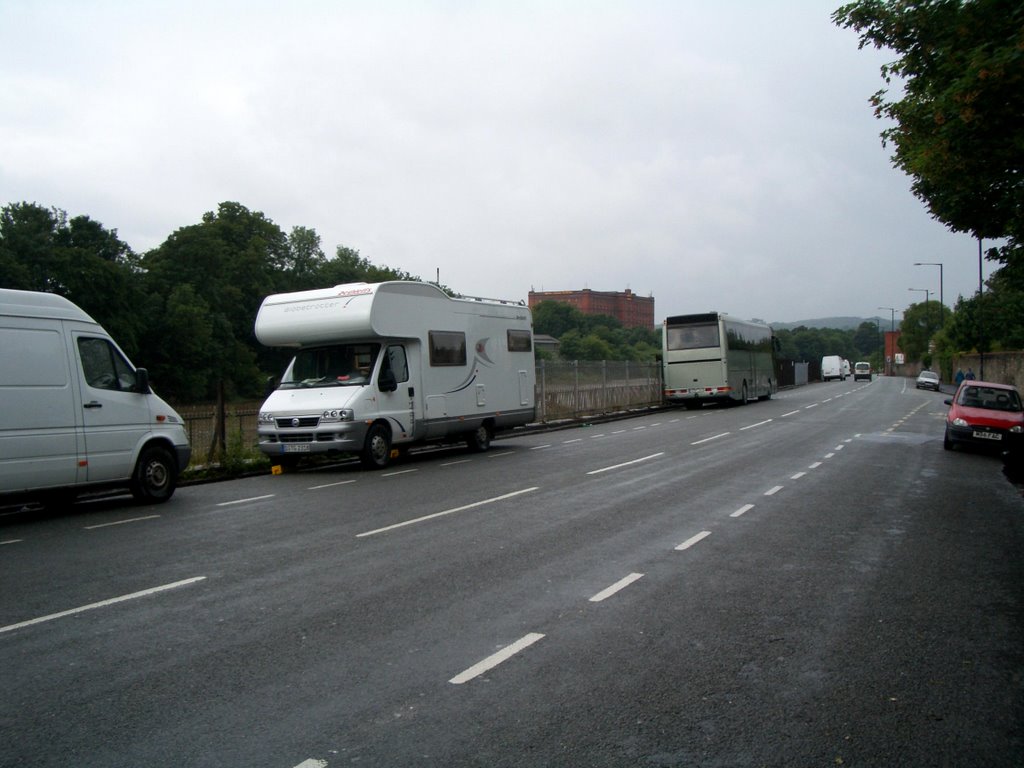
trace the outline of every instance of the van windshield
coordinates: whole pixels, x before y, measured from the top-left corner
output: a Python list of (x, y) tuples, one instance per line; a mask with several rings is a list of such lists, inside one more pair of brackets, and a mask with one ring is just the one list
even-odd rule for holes
[(374, 363), (380, 348), (380, 344), (372, 343), (331, 345), (304, 349), (297, 353), (285, 372), (279, 389), (289, 389), (334, 386), (361, 386), (370, 383)]

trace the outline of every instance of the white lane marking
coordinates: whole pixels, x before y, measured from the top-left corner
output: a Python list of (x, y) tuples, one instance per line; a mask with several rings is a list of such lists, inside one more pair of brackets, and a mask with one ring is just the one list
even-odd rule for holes
[(784, 485), (783, 487), (778, 485), (773, 487), (764, 493), (765, 496), (770, 496), (774, 495), (783, 489)]
[(615, 465), (594, 470), (587, 472), (587, 475), (594, 475), (632, 465), (646, 461), (663, 456), (665, 452), (661, 452), (651, 455)]
[(563, 441), (563, 444), (568, 444), (582, 442), (584, 438), (575, 438), (577, 439), (572, 439)]
[(588, 599), (591, 602), (600, 602), (620, 591), (630, 584), (643, 577), (643, 574), (637, 573), (632, 573)]
[(127, 519), (101, 524), (97, 524), (89, 526), (84, 526), (84, 530), (92, 530), (119, 525), (141, 521), (159, 518), (159, 514), (152, 515)]
[(599, 434), (591, 436), (591, 439), (598, 439), (606, 437), (606, 435), (602, 433), (603, 434)]
[(642, 426), (637, 426), (632, 428), (633, 430), (634, 431), (646, 429), (648, 427), (645, 425), (640, 425)]
[(512, 644), (495, 653), (450, 679), (449, 683), (458, 685), (465, 683), (495, 667), (531, 645), (544, 638), (544, 634), (536, 633), (530, 633)]
[(545, 445), (541, 445), (533, 447), (529, 450), (539, 450), (549, 448), (551, 447), (551, 444), (543, 444)]
[(823, 462), (813, 462), (812, 464), (808, 466), (808, 469), (815, 469), (821, 466)]
[(791, 480), (797, 480), (801, 478), (806, 475), (806, 472), (803, 471), (799, 472), (790, 477)]
[(503, 456), (513, 455), (516, 451), (504, 451), (506, 452), (494, 453), (488, 453), (486, 457), (492, 459), (494, 458), (505, 457)]
[(265, 495), (254, 497), (219, 503), (215, 506), (221, 507), (240, 504), (272, 498), (277, 494), (268, 494)]
[(385, 532), (463, 511), (512, 498), (527, 493), (538, 490), (539, 487), (531, 487), (492, 498), (416, 518), (377, 529), (357, 534), (356, 538), (366, 537)]
[(701, 444), (715, 440), (730, 434), (729, 432), (725, 432), (717, 435), (693, 442), (690, 442), (692, 446)]
[(817, 403), (815, 403), (804, 407), (805, 410), (808, 409), (816, 407), (820, 404)]
[(339, 486), (342, 485), (354, 483), (357, 481), (353, 479), (324, 484), (310, 487), (308, 490), (316, 490)]
[(824, 457), (825, 459), (829, 459), (835, 456), (835, 454), (833, 453), (826, 453)]
[(410, 469), (398, 470), (380, 474), (381, 477), (390, 477), (409, 473), (418, 472), (418, 468), (408, 468)]
[(750, 504), (748, 503), (731, 513), (730, 517), (739, 517), (754, 508), (755, 504)]
[(21, 539), (14, 539), (10, 540), (0, 541), (0, 546), (5, 545), (23, 542), (23, 540)]
[(837, 445), (834, 449), (834, 451), (839, 451), (843, 450), (845, 446), (843, 445)]
[(155, 594), (165, 591), (189, 585), (204, 580), (206, 576), (198, 576), (172, 583), (113, 598), (18, 623), (0, 628), (0, 633), (3, 633), (45, 622), (81, 613), (87, 611), (116, 604), (122, 602)]
[(753, 424), (740, 428), (740, 431), (743, 431), (767, 424), (773, 421), (773, 419), (769, 419)]
[(466, 463), (469, 463), (473, 460), (469, 459), (460, 459), (456, 460), (447, 462), (440, 464), (441, 467), (453, 466)]
[(795, 410), (784, 414), (780, 417), (787, 417), (793, 415), (799, 414), (799, 410)]
[(844, 440), (844, 443), (848, 444), (852, 442), (854, 440), (851, 438)]
[(705, 538), (711, 535), (711, 531), (703, 531), (695, 535), (675, 547), (675, 550), (680, 551), (685, 550), (693, 546)]
[(295, 768), (327, 768), (328, 764), (327, 760), (314, 759), (310, 758), (295, 766)]

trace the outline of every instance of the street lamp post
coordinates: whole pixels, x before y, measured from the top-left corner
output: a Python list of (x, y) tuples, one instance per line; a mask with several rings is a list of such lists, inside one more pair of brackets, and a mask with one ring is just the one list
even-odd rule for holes
[[(883, 343), (883, 356), (885, 359), (886, 375), (891, 375), (891, 363), (890, 356), (886, 354), (887, 351)], [(891, 314), (891, 332), (894, 336), (895, 327), (894, 329), (894, 322), (895, 308), (891, 307), (878, 307), (878, 309), (886, 310), (890, 310)]]
[(933, 262), (915, 262), (914, 266), (939, 266), (940, 270), (940, 326), (944, 324), (944, 285), (943, 272), (944, 270), (943, 263)]

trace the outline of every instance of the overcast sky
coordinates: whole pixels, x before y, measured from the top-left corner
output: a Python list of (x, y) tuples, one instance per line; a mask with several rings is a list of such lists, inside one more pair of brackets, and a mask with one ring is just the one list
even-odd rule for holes
[(879, 306), (903, 309), (939, 291), (939, 267), (912, 266), (915, 261), (943, 262), (945, 303), (978, 290), (977, 241), (948, 232), (909, 191), (910, 179), (892, 167), (868, 100), (883, 85), (878, 70), (891, 54), (858, 48), (856, 33), (834, 27), (829, 17), (841, 0), (707, 0), (343, 2), (195, 2), (0, 0), (0, 205), (26, 201), (91, 216), (142, 253), (228, 200), (262, 212), (287, 232), (295, 225), (316, 229), (328, 256), (343, 244), (371, 261), (443, 283), (467, 295), (525, 300), (529, 290), (626, 290), (654, 298), (657, 322), (667, 315), (715, 310), (777, 322), (841, 315), (890, 317)]

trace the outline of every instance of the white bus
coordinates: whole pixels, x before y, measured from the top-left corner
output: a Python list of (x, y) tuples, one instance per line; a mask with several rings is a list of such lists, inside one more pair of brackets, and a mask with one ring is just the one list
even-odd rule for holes
[(663, 366), (664, 398), (668, 403), (682, 404), (688, 408), (697, 408), (709, 401), (745, 403), (752, 399), (765, 400), (770, 398), (777, 385), (775, 370), (775, 341), (772, 329), (766, 324), (739, 320), (717, 312), (667, 317), (663, 329)]

